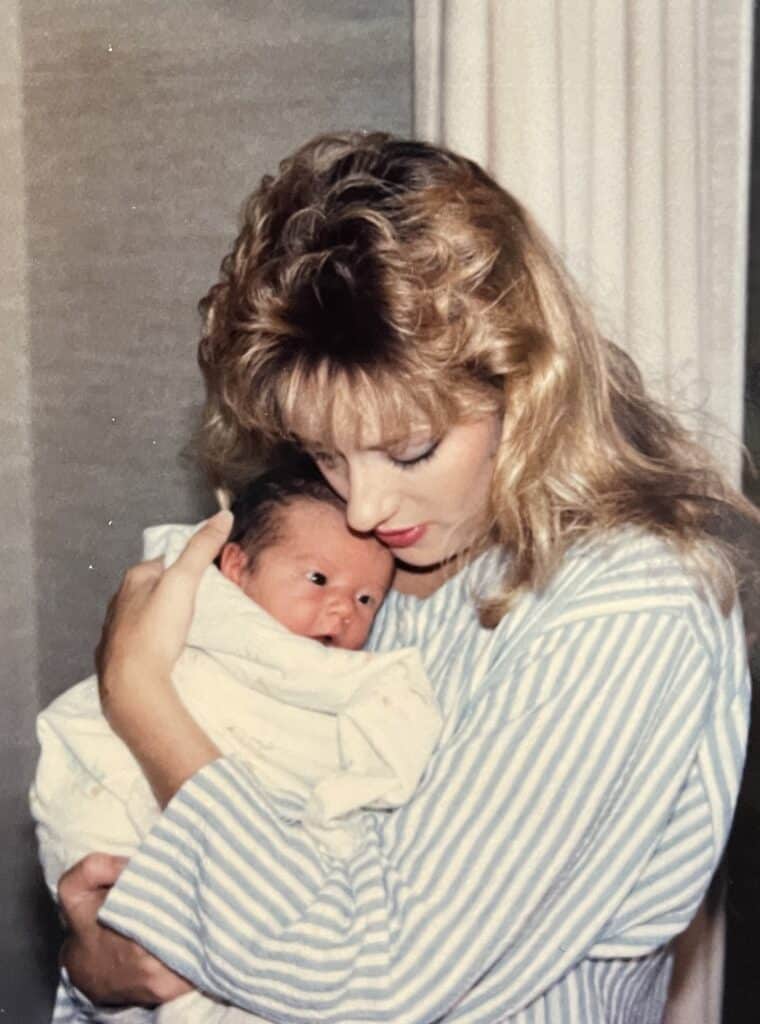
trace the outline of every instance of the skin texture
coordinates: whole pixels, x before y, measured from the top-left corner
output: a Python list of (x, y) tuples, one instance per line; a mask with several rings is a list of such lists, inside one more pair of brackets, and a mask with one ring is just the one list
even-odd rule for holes
[(357, 534), (348, 528), (343, 512), (330, 505), (307, 499), (293, 502), (280, 511), (281, 538), (258, 554), (252, 569), (243, 548), (236, 544), (228, 544), (222, 549), (220, 570), (272, 616), (294, 633), (342, 648), (357, 650), (363, 647), (377, 611), (390, 585), (394, 564), (390, 552), (371, 536)]
[[(159, 563), (144, 563), (129, 570), (108, 611), (98, 655), (102, 705), (111, 726), (131, 749), (162, 806), (194, 774), (220, 754), (180, 703), (170, 682), (173, 665), (184, 644), (201, 575), (223, 547), (231, 526), (231, 516), (222, 512), (195, 534), (176, 563), (163, 572)], [(308, 444), (328, 481), (346, 501), (348, 524), (359, 533), (426, 526), (420, 541), (397, 552), (404, 562), (393, 583), (400, 589), (426, 597), (456, 568), (455, 556), (482, 535), (487, 516), (488, 494), (499, 433), (496, 416), (453, 426), (442, 439), (414, 435), (405, 446), (384, 448), (379, 437), (365, 436), (358, 447), (346, 443), (329, 453), (312, 441)], [(110, 881), (93, 882), (92, 854), (73, 867), (60, 882), (61, 907), (71, 929), (61, 959), (74, 983), (96, 1002), (151, 1005), (187, 992), (187, 983), (130, 942), (99, 926), (95, 916)]]

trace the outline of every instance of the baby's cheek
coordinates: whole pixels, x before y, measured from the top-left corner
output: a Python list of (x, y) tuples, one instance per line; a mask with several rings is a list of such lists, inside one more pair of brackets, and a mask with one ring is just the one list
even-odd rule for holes
[(367, 640), (369, 634), (371, 622), (356, 628), (346, 640), (345, 645), (346, 649), (359, 650), (363, 648)]

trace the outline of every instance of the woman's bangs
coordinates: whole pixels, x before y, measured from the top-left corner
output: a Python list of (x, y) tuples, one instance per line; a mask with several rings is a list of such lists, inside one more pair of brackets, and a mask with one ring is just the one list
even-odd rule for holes
[(277, 402), (284, 432), (289, 439), (314, 447), (337, 451), (346, 447), (391, 446), (404, 443), (413, 434), (423, 430), (439, 437), (458, 416), (450, 397), (420, 383), (405, 380), (399, 373), (374, 371), (370, 374), (360, 369), (336, 370), (323, 364), (307, 373), (292, 373), (282, 384)]

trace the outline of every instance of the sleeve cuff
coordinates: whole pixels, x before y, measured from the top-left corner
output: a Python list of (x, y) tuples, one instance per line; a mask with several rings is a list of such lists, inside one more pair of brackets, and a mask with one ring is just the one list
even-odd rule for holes
[(62, 968), (60, 977), (51, 1024), (83, 1024), (83, 1022), (100, 1022), (100, 1024), (149, 1024), (154, 1018), (153, 1012), (147, 1009), (136, 1007), (113, 1008), (99, 1007), (73, 985), (65, 968)]

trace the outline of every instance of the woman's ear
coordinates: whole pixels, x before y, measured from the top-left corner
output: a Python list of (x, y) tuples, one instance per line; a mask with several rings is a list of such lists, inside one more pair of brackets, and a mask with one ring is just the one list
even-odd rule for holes
[(234, 542), (228, 542), (223, 546), (219, 559), (219, 567), (223, 575), (238, 586), (242, 586), (243, 576), (248, 568), (248, 555), (240, 545)]

